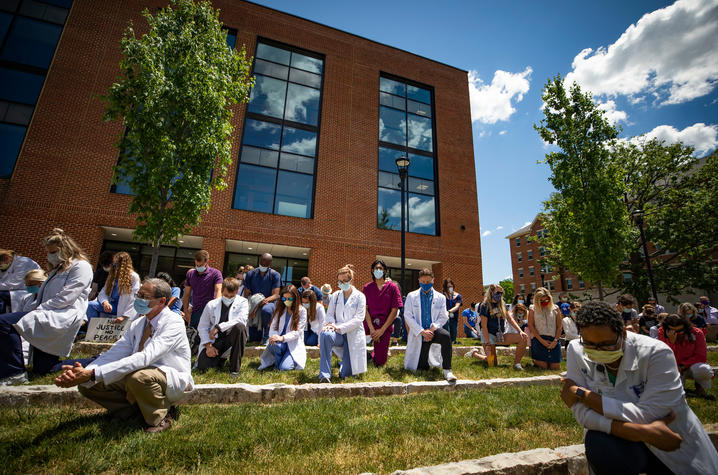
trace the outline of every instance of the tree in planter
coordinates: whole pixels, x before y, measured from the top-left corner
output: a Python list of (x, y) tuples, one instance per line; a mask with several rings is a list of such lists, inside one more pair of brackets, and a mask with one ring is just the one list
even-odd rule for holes
[[(678, 144), (668, 145), (655, 139), (641, 143), (629, 143), (618, 145), (613, 152), (625, 164), (627, 185), (626, 204), (629, 211), (642, 210), (646, 240), (653, 245), (649, 247), (649, 256), (658, 293), (677, 296), (693, 289), (712, 291), (718, 289), (718, 260), (715, 253), (718, 249), (718, 214), (715, 210), (718, 205), (718, 151), (701, 160), (693, 156), (693, 148)], [(622, 265), (622, 270), (633, 275), (629, 281), (618, 281), (617, 286), (623, 291), (632, 293), (641, 303), (648, 299), (650, 286), (645, 269), (645, 260), (641, 244), (638, 240), (628, 255), (628, 261)]]
[(630, 225), (626, 208), (622, 199), (625, 188), (623, 168), (611, 157), (610, 149), (618, 134), (616, 128), (610, 125), (589, 94), (583, 94), (578, 84), (573, 84), (567, 94), (562, 77), (558, 76), (547, 82), (542, 96), (545, 105), (544, 118), (535, 128), (545, 142), (556, 146), (558, 150), (546, 154), (545, 159), (552, 173), (549, 179), (556, 190), (545, 204), (546, 213), (552, 217), (545, 222), (551, 254), (561, 256), (562, 265), (598, 284), (599, 298), (603, 299), (603, 282), (613, 282), (630, 245), (635, 242), (634, 231)]
[(229, 107), (237, 103), (247, 102), (253, 81), (249, 76), (251, 61), (247, 59), (244, 46), (240, 52), (229, 49), (216, 11), (205, 1), (196, 4), (190, 0), (180, 0), (153, 15), (147, 10), (142, 13), (149, 25), (149, 32), (138, 39), (131, 23), (121, 41), (121, 75), (103, 98), (106, 104), (104, 120), (122, 120), (126, 130), (117, 143), (121, 156), (114, 170), (113, 183), (128, 185), (134, 195), (128, 211), (136, 217), (135, 239), (152, 242), (153, 251), (149, 275), (155, 274), (161, 243), (177, 244), (178, 238), (200, 223), (202, 212), (209, 209), (212, 189), (225, 189), (227, 171), (231, 163), (232, 112)]

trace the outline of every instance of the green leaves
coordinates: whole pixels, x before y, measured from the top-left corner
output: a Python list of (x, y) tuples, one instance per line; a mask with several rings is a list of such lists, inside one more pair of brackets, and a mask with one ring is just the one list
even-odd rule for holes
[(239, 52), (229, 49), (216, 11), (205, 1), (196, 4), (189, 0), (181, 0), (153, 15), (146, 9), (143, 14), (149, 24), (149, 32), (138, 39), (130, 23), (121, 42), (123, 57), (120, 63), (121, 76), (110, 88), (104, 100), (106, 104), (105, 120), (122, 120), (127, 131), (116, 143), (121, 152), (121, 159), (115, 170), (114, 181), (128, 184), (135, 195), (129, 211), (137, 217), (136, 238), (156, 242), (176, 243), (178, 237), (199, 223), (202, 212), (210, 208), (211, 189), (222, 189), (227, 186), (226, 175), (231, 163), (232, 114), (230, 107), (241, 102), (247, 102), (253, 81), (249, 76), (251, 63), (243, 47)]

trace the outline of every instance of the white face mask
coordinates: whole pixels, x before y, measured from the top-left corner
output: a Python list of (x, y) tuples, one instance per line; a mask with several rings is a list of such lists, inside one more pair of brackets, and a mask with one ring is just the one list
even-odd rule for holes
[(302, 305), (305, 309), (309, 309), (310, 307), (310, 303), (302, 303)]
[(384, 276), (384, 272), (382, 269), (378, 269), (378, 268), (373, 270), (373, 275), (375, 278), (376, 279), (380, 279)]
[(351, 281), (347, 282), (338, 282), (338, 284), (339, 288), (343, 291), (348, 291), (351, 287)]
[(268, 267), (266, 266), (260, 266), (262, 265), (258, 266), (258, 269), (263, 273), (267, 271), (268, 269)]
[(230, 305), (234, 302), (235, 298), (236, 297), (227, 298), (229, 297), (222, 296), (222, 300), (224, 304), (225, 305), (229, 306)]
[(448, 287), (447, 289), (449, 293), (453, 293), (454, 288), (452, 287)]
[(60, 251), (56, 251), (55, 253), (48, 253), (47, 255), (47, 259), (48, 261), (53, 267), (59, 265), (63, 260), (60, 256)]
[(195, 266), (195, 269), (198, 271), (196, 272), (202, 273), (206, 271), (207, 267), (208, 266), (204, 265), (202, 266)]

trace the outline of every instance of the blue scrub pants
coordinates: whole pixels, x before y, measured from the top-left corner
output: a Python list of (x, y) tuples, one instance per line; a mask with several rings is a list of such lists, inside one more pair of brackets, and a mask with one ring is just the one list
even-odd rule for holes
[(320, 371), (319, 378), (326, 378), (331, 379), (331, 359), (333, 346), (343, 347), (342, 364), (340, 370), (340, 377), (343, 379), (352, 374), (350, 355), (347, 335), (339, 334), (333, 331), (323, 331), (320, 336), (321, 345), (320, 346)]
[(269, 336), (269, 328), (276, 305), (276, 302), (271, 302), (261, 307), (260, 313), (261, 317), (262, 329), (262, 341), (266, 346)]
[(275, 368), (281, 371), (294, 370), (296, 365), (292, 357), (288, 347), (288, 344), (284, 342), (279, 342), (272, 345), (267, 346), (273, 354), (275, 358), (275, 362), (274, 364)]
[(311, 330), (305, 330), (304, 335), (304, 340), (305, 346), (317, 346), (319, 341), (319, 335), (314, 332)]
[[(0, 379), (18, 375), (26, 371), (24, 364), (21, 339), (19, 334), (12, 325), (16, 323), (28, 312), (17, 312), (0, 315)], [(33, 347), (33, 372), (37, 374), (48, 374), (51, 370), (53, 366), (59, 362), (59, 357), (55, 355), (51, 355)]]

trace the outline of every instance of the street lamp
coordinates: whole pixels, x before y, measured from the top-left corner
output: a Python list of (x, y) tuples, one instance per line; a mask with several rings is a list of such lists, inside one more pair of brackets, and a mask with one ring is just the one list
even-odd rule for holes
[(408, 170), (410, 163), (409, 155), (403, 155), (398, 157), (395, 161), (399, 173), (401, 192), (401, 279), (402, 293), (406, 296), (405, 267), (405, 234), (406, 230), (405, 215), (405, 185), (408, 175)]
[(643, 251), (647, 270), (651, 287), (651, 291), (654, 299), (658, 302), (656, 289), (653, 277), (650, 259), (648, 252), (647, 245), (644, 233), (643, 224), (643, 220), (644, 214), (643, 210), (637, 209), (631, 212), (631, 217), (638, 227), (642, 244)]

